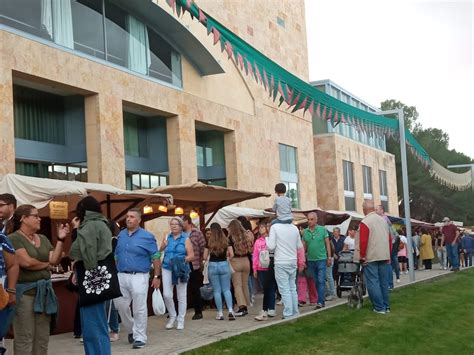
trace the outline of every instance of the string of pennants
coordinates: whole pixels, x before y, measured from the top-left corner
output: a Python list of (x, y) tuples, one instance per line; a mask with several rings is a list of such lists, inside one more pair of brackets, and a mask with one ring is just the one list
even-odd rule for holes
[[(165, 0), (179, 18), (186, 13), (206, 27), (208, 35), (212, 36), (214, 45), (220, 45), (221, 52), (226, 53), (229, 60), (232, 60), (239, 69), (248, 76), (252, 77), (258, 84), (262, 85), (269, 96), (274, 102), (278, 99), (280, 107), (284, 102), (292, 113), (303, 110), (303, 114), (309, 113), (313, 117), (330, 122), (334, 127), (341, 123), (353, 126), (358, 132), (363, 132), (369, 136), (389, 136), (398, 140), (398, 121), (392, 118), (377, 115), (357, 108), (341, 101), (315, 88), (308, 83), (300, 79), (277, 64), (237, 36), (198, 7), (193, 0)], [(431, 159), (428, 154), (407, 130), (406, 135), (406, 141), (408, 149), (419, 162), (427, 169), (431, 167)]]

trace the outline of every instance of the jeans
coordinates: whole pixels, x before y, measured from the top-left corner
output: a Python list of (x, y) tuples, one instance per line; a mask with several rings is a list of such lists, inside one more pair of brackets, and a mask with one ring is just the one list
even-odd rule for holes
[(472, 266), (472, 264), (473, 252), (467, 252), (465, 255), (465, 262), (466, 266)]
[(375, 311), (384, 311), (390, 307), (389, 300), (389, 296), (387, 275), (388, 275), (387, 271), (388, 265), (386, 261), (376, 261), (370, 262), (364, 267), (364, 275), (366, 284), (370, 299), (373, 305)]
[(192, 264), (190, 264), (191, 270), (188, 284), (189, 284), (190, 291), (193, 296), (193, 302), (194, 312), (197, 314), (201, 314), (203, 309), (201, 296), (200, 295), (200, 288), (202, 285), (203, 277), (202, 273), (200, 269), (194, 270), (192, 266)]
[[(396, 279), (400, 279), (400, 267), (399, 265), (397, 252), (393, 252), (391, 256), (391, 267), (393, 272), (395, 272)], [(392, 277), (392, 285), (393, 283), (393, 275)]]
[(258, 280), (262, 283), (263, 293), (264, 293), (262, 309), (266, 311), (275, 309), (275, 294), (277, 286), (275, 278), (274, 265), (266, 271), (257, 271), (258, 276)]
[(218, 312), (222, 312), (223, 308), (222, 293), (223, 295), (228, 308), (229, 312), (231, 312), (233, 308), (232, 297), (230, 289), (231, 277), (231, 272), (228, 261), (222, 261), (218, 262), (209, 262), (208, 273), (209, 280), (211, 284), (213, 289), (214, 299)]
[(320, 260), (316, 261), (308, 261), (308, 270), (313, 273), (316, 284), (317, 291), (318, 295), (318, 304), (325, 305), (325, 290), (326, 268), (326, 260)]
[(105, 311), (105, 302), (88, 306), (84, 306), (80, 308), (84, 350), (86, 355), (104, 355), (111, 354), (111, 350), (110, 341), (108, 333), (107, 319)]
[(388, 264), (387, 271), (387, 277), (388, 287), (389, 289), (393, 289), (394, 288), (393, 275), (393, 270), (391, 264)]
[(447, 256), (446, 249), (445, 247), (441, 247), (437, 249), (437, 254), (440, 266), (444, 268), (447, 267)]
[(313, 278), (308, 277), (305, 275), (297, 275), (297, 279), (298, 301), (305, 304), (307, 300), (307, 294), (309, 293), (310, 304), (316, 304), (318, 299), (317, 294), (315, 283)]
[(294, 316), (298, 314), (298, 299), (296, 287), (296, 280), (297, 268), (295, 264), (275, 264), (275, 278), (278, 285), (279, 290), (281, 294), (282, 300), (284, 306), (283, 313), (283, 317), (286, 318)]
[(335, 286), (334, 282), (333, 273), (333, 269), (334, 265), (330, 265), (332, 266), (326, 267), (326, 279), (328, 286), (327, 292), (328, 296), (336, 296)]
[(110, 300), (105, 303), (107, 317), (110, 330), (114, 333), (119, 333), (119, 332), (118, 312), (114, 304), (113, 300)]
[(460, 267), (459, 257), (458, 250), (458, 245), (456, 242), (454, 245), (450, 243), (449, 242), (446, 246), (447, 256), (450, 262), (452, 269), (459, 269)]

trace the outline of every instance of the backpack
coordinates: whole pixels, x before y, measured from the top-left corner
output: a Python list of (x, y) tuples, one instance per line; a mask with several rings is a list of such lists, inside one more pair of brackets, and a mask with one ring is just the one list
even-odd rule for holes
[(269, 251), (265, 249), (266, 250), (261, 250), (259, 253), (259, 262), (261, 267), (264, 268), (268, 268), (270, 264), (270, 255)]

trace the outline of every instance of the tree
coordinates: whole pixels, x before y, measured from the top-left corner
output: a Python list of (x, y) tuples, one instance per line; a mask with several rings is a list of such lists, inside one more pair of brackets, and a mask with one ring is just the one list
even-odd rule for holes
[[(411, 214), (413, 218), (431, 222), (440, 221), (443, 217), (448, 216), (454, 220), (463, 221), (465, 225), (474, 225), (474, 194), (472, 190), (460, 192), (451, 190), (441, 185), (430, 176), (429, 171), (424, 169), (409, 152), (407, 156)], [(445, 166), (449, 164), (460, 164), (471, 163), (472, 159), (464, 154), (449, 149), (449, 135), (441, 129), (435, 128), (424, 128), (416, 121), (419, 115), (415, 106), (409, 107), (399, 101), (393, 100), (387, 100), (381, 103), (381, 109), (386, 110), (403, 108), (407, 125), (417, 140), (434, 160)], [(397, 185), (399, 197), (403, 194), (402, 185), (400, 151), (398, 142), (390, 138), (387, 142), (387, 151), (395, 155), (397, 174)], [(400, 214), (403, 215), (403, 204), (401, 204)]]

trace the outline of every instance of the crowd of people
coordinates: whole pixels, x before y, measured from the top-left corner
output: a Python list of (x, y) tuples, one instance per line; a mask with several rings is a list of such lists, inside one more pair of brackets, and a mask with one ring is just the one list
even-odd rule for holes
[[(345, 237), (337, 227), (330, 232), (318, 222), (318, 215), (314, 212), (308, 213), (306, 229), (292, 224), (291, 203), (284, 184), (276, 184), (275, 219), (259, 221), (255, 234), (250, 222), (244, 216), (234, 220), (225, 228), (213, 222), (203, 235), (189, 216), (169, 218), (169, 232), (158, 246), (154, 235), (143, 228), (141, 210), (132, 208), (126, 213), (125, 228), (120, 231), (117, 224), (102, 215), (100, 203), (91, 196), (83, 198), (76, 207), (76, 216), (70, 223), (58, 225), (55, 247), (45, 235), (39, 234), (41, 219), (37, 209), (31, 205), (16, 206), (16, 198), (9, 194), (0, 194), (0, 284), (8, 295), (7, 304), (0, 312), (0, 337), (5, 336), (9, 323), (13, 325), (15, 354), (47, 354), (50, 330), (58, 313), (58, 303), (52, 285), (50, 268), (60, 262), (66, 237), (73, 240), (69, 256), (74, 261), (73, 270), (82, 265), (85, 270), (94, 270), (112, 254), (115, 261), (120, 297), (98, 301), (91, 304), (77, 304), (75, 335), (82, 337), (85, 354), (111, 354), (111, 342), (119, 340), (119, 320), (133, 349), (146, 347), (148, 315), (147, 302), (150, 287), (163, 289), (163, 296), (169, 318), (164, 326), (168, 330), (184, 330), (188, 289), (192, 294), (194, 313), (192, 320), (202, 320), (204, 303), (199, 292), (205, 278), (211, 284), (217, 322), (247, 316), (250, 306), (254, 305), (257, 287), (263, 292), (261, 312), (255, 318), (256, 322), (277, 316), (276, 306), (278, 297), (283, 305), (282, 317), (286, 319), (296, 317), (301, 307), (308, 303), (316, 309), (321, 309), (336, 296), (336, 287), (342, 278), (338, 274), (338, 260), (342, 252), (351, 252), (355, 261), (362, 265), (364, 279), (374, 311), (379, 314), (390, 312), (389, 290), (394, 287), (394, 278), (400, 283), (400, 273), (407, 273), (407, 240), (402, 229), (396, 231), (381, 206), (374, 206), (373, 201), (365, 200), (363, 206), (365, 217), (358, 226), (351, 224)], [(474, 237), (462, 234), (446, 217), (444, 227), (432, 236), (423, 228), (411, 239), (416, 269), (420, 259), (427, 271), (431, 269), (435, 249), (440, 261), (440, 268), (445, 269), (450, 265), (454, 272), (461, 266), (471, 266), (474, 247)], [(74, 272), (72, 282), (80, 292), (86, 283), (78, 282), (78, 272)], [(0, 355), (6, 350), (0, 346)]]

